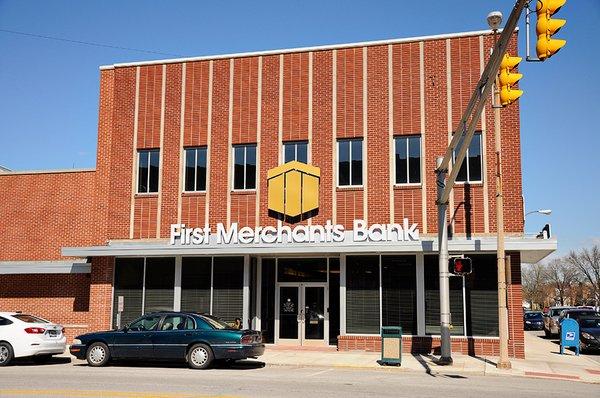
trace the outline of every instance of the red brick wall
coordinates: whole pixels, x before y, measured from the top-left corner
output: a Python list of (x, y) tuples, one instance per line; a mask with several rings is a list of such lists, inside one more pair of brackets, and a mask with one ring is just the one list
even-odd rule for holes
[(82, 172), (26, 174), (0, 174), (0, 261), (37, 260), (62, 260), (61, 247), (93, 245), (102, 240), (94, 226), (97, 215), (95, 209), (95, 171), (84, 171)]

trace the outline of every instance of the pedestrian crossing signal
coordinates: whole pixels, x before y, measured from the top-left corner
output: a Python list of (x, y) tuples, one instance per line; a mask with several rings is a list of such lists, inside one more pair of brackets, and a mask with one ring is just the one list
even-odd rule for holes
[(467, 257), (454, 257), (449, 259), (449, 273), (456, 275), (461, 276), (469, 274), (472, 272), (472, 260)]

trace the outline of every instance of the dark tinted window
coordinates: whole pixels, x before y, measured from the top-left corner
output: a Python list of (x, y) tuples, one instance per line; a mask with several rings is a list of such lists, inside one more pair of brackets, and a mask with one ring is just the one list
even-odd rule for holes
[(234, 183), (233, 185), (234, 189), (255, 189), (256, 185), (256, 145), (252, 144), (253, 145), (240, 145), (234, 147)]
[[(482, 181), (482, 152), (481, 133), (477, 131), (473, 136), (473, 138), (470, 144), (458, 174), (456, 181), (463, 182), (478, 182)], [(458, 151), (463, 141), (462, 136), (452, 158), (455, 159)]]
[(210, 313), (211, 267), (212, 257), (183, 257), (182, 262), (181, 291), (181, 311), (190, 311), (202, 313)]
[(174, 294), (175, 258), (171, 257), (167, 258), (152, 258), (148, 257), (146, 261), (145, 290), (144, 313), (149, 313), (159, 311), (168, 311), (173, 310)]
[(279, 282), (294, 282), (298, 281), (309, 282), (327, 282), (327, 258), (280, 258), (278, 261), (278, 278)]
[(160, 154), (158, 150), (143, 150), (138, 152), (138, 193), (143, 193), (158, 192), (159, 178), (159, 156)]
[(417, 183), (421, 183), (420, 168), (421, 157), (420, 142), (420, 136), (409, 136), (405, 137), (395, 137), (395, 156), (396, 178), (396, 184)]
[(117, 320), (118, 300), (119, 296), (123, 296), (123, 311), (121, 314), (121, 327), (142, 315), (142, 303), (144, 260), (143, 258), (115, 258), (114, 285), (113, 318), (113, 326), (117, 327)]
[(524, 318), (530, 320), (534, 319), (538, 320), (537, 319), (541, 320), (543, 318), (542, 313), (536, 312), (532, 313), (525, 313)]
[(32, 315), (24, 314), (15, 314), (17, 315), (13, 315), (13, 317), (23, 322), (28, 323), (49, 323), (49, 321), (43, 319)]
[[(440, 335), (440, 312), (439, 289), (439, 270), (438, 257), (433, 255), (425, 255), (424, 260), (425, 303), (425, 330), (426, 334)], [(464, 335), (464, 317), (463, 304), (462, 277), (449, 277), (450, 297), (450, 304), (451, 320), (453, 327), (449, 332), (453, 335)]]
[(472, 273), (464, 277), (466, 285), (465, 292), (467, 326), (467, 334), (474, 336), (498, 336), (498, 318), (497, 314), (498, 310), (497, 275), (497, 261), (495, 255), (477, 255), (473, 254), (468, 256), (472, 259)]
[(417, 334), (416, 295), (416, 260), (415, 256), (382, 256), (382, 326), (401, 326), (403, 334)]
[(262, 259), (261, 274), (261, 330), (263, 338), (263, 342), (268, 343), (274, 343), (274, 330), (275, 308), (275, 284), (276, 280), (275, 267), (275, 259), (269, 258)]
[(329, 341), (330, 345), (337, 345), (337, 338), (340, 333), (340, 327), (339, 323), (340, 317), (340, 262), (339, 258), (330, 258), (329, 261)]
[(338, 185), (343, 186), (362, 185), (362, 139), (352, 139), (348, 140), (338, 140)]
[(213, 278), (213, 306), (212, 314), (217, 316), (225, 321), (232, 324), (237, 318), (243, 319), (243, 276), (244, 262), (243, 257), (214, 257)]
[(380, 332), (379, 303), (379, 256), (348, 256), (346, 260), (346, 327), (347, 333), (368, 334), (377, 334)]
[(307, 163), (307, 157), (308, 143), (304, 141), (300, 142), (288, 142), (283, 144), (284, 148), (284, 163), (295, 160), (300, 162)]
[(0, 326), (5, 326), (9, 325), (13, 323), (11, 320), (1, 317), (0, 318)]
[(198, 148), (189, 148), (185, 150), (185, 191), (202, 191), (206, 190), (206, 147), (200, 147)]

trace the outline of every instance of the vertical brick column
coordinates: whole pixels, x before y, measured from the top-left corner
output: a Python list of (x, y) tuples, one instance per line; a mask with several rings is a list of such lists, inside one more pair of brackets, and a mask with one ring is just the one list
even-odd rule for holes
[(112, 304), (112, 294), (114, 267), (114, 257), (96, 257), (92, 259), (90, 286), (90, 299), (88, 321), (89, 330), (105, 330), (111, 328)]

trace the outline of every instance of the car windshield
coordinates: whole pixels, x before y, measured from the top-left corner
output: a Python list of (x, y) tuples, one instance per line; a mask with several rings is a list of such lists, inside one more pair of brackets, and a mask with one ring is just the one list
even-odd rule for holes
[(525, 313), (525, 319), (531, 320), (534, 319), (542, 319), (542, 313), (538, 312), (534, 312), (530, 313)]
[(228, 329), (233, 329), (231, 326), (219, 318), (217, 317), (205, 315), (201, 315), (201, 318), (211, 325), (213, 328), (221, 330)]
[(552, 317), (561, 315), (559, 314), (565, 309), (563, 308), (556, 308), (551, 310), (550, 315)]
[(13, 317), (23, 322), (28, 323), (50, 323), (50, 322), (46, 320), (32, 315), (24, 314), (14, 314)]
[(580, 327), (583, 328), (600, 328), (600, 317), (598, 318), (588, 318), (580, 319)]

